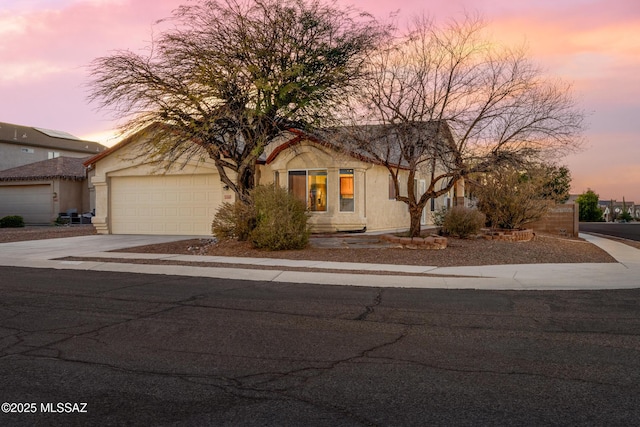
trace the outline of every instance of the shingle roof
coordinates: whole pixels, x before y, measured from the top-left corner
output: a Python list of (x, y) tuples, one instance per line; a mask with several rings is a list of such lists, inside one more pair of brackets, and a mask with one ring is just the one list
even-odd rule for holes
[[(442, 140), (453, 139), (450, 128), (446, 122), (430, 121), (426, 122), (414, 122), (408, 123), (403, 127), (387, 125), (366, 125), (321, 129), (312, 134), (296, 129), (289, 130), (295, 136), (278, 147), (266, 158), (266, 164), (270, 163), (285, 149), (300, 142), (304, 138), (316, 143), (341, 152), (365, 162), (381, 163), (371, 151), (378, 152), (378, 158), (382, 159), (392, 165), (396, 165), (401, 168), (408, 167), (407, 159), (401, 153), (404, 144), (415, 144), (417, 148), (423, 144), (427, 144), (436, 139)], [(366, 144), (367, 150), (361, 145)]]
[(36, 180), (58, 179), (73, 180), (82, 180), (86, 178), (86, 170), (83, 163), (87, 158), (60, 157), (33, 163), (5, 170), (0, 172), (0, 181), (13, 181)]
[(90, 154), (95, 154), (104, 151), (106, 147), (96, 142), (83, 140), (64, 132), (0, 122), (0, 142), (25, 146), (34, 146), (71, 151)]

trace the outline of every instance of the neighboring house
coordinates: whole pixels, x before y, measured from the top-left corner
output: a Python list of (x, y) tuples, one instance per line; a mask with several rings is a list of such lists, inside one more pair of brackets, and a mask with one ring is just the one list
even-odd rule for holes
[(0, 172), (0, 217), (11, 215), (22, 215), (26, 224), (51, 224), (61, 212), (74, 211), (79, 214), (92, 210), (91, 196), (88, 188), (86, 171), (83, 162), (87, 158), (58, 157), (53, 159), (41, 161), (5, 170)]
[(99, 143), (81, 140), (74, 136), (64, 132), (0, 122), (0, 171), (44, 160), (52, 159), (60, 156), (85, 158), (102, 152), (107, 148)]
[(636, 206), (633, 201), (624, 201), (608, 200), (610, 201), (603, 200), (599, 200), (598, 205), (603, 211), (603, 217), (606, 222), (616, 221), (618, 217), (626, 211), (634, 218), (640, 218), (640, 205)]
[[(96, 197), (96, 210), (93, 222), (98, 232), (104, 234), (164, 234), (211, 235), (211, 221), (222, 202), (234, 202), (235, 194), (224, 186), (212, 160), (204, 158), (192, 159), (167, 170), (162, 163), (152, 161), (144, 153), (145, 131), (141, 131), (84, 163), (94, 176), (91, 181)], [(295, 195), (307, 203), (310, 213), (310, 222), (313, 232), (406, 230), (410, 224), (407, 204), (395, 200), (388, 170), (371, 159), (359, 154), (341, 152), (330, 144), (297, 132), (292, 132), (269, 145), (258, 162), (256, 184), (274, 183), (287, 188)], [(454, 194), (453, 189), (450, 194), (427, 206), (422, 220), (425, 225), (432, 221), (428, 212), (450, 204)], [(424, 191), (427, 182), (418, 178), (418, 187)]]

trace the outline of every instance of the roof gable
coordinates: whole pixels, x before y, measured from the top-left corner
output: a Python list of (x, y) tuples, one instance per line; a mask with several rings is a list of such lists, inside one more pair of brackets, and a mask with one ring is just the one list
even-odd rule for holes
[[(290, 129), (291, 137), (273, 149), (266, 159), (267, 164), (273, 162), (280, 153), (306, 140), (322, 146), (347, 155), (364, 162), (384, 165), (385, 164), (370, 153), (354, 144), (341, 145), (333, 142), (336, 135), (342, 139), (356, 133), (360, 133), (374, 137), (384, 138), (391, 148), (387, 162), (395, 167), (405, 169), (409, 166), (403, 161), (399, 144), (393, 142), (394, 135), (389, 133), (387, 129), (394, 129), (390, 126), (378, 125), (356, 126), (321, 130), (318, 135), (313, 135), (297, 129)], [(452, 140), (452, 135), (448, 125), (441, 126), (435, 121), (419, 122), (409, 124), (414, 132), (420, 132), (425, 139), (433, 138), (437, 134), (441, 134), (440, 138)]]

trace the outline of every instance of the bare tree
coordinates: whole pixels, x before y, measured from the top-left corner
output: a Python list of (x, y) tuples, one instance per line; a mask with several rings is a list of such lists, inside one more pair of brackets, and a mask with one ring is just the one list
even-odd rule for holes
[[(421, 214), (428, 201), (449, 192), (458, 181), (472, 174), (491, 170), (497, 166), (544, 159), (551, 155), (558, 156), (579, 146), (583, 115), (576, 107), (569, 85), (543, 76), (542, 72), (527, 59), (522, 49), (510, 49), (492, 42), (483, 36), (484, 24), (479, 18), (466, 16), (463, 22), (453, 21), (442, 29), (426, 18), (416, 19), (407, 34), (373, 56), (369, 64), (369, 79), (344, 115), (349, 126), (342, 127), (341, 139), (351, 141), (351, 149), (365, 152), (387, 167), (395, 182), (397, 199), (407, 204), (411, 218), (410, 231), (412, 236), (419, 234)], [(427, 179), (427, 191), (418, 195), (414, 183), (418, 175)], [(406, 177), (406, 194), (400, 194), (400, 181)]]
[(123, 122), (122, 129), (126, 133), (156, 124), (149, 148), (150, 154), (171, 164), (180, 159), (206, 155), (214, 161), (222, 181), (234, 191), (240, 200), (247, 201), (255, 182), (256, 161), (271, 140), (290, 127), (306, 128), (329, 120), (334, 105), (359, 81), (366, 57), (387, 31), (369, 15), (316, 0), (212, 0), (181, 6), (165, 21), (174, 25), (153, 42), (147, 57), (126, 50), (96, 59), (91, 64), (90, 101), (98, 102), (99, 108), (112, 109)]

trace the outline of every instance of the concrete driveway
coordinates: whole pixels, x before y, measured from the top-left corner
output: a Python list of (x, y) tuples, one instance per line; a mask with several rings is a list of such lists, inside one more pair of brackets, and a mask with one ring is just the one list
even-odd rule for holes
[[(109, 252), (129, 247), (188, 239), (195, 236), (97, 235), (45, 240), (16, 242), (0, 244), (0, 265), (37, 268), (107, 271), (223, 278), (258, 281), (385, 287), (516, 290), (521, 289), (541, 290), (548, 289), (612, 289), (635, 288), (640, 286), (640, 250), (611, 240), (585, 234), (582, 237), (610, 253), (619, 263), (593, 264), (531, 264), (461, 267), (448, 267), (345, 263), (255, 258), (214, 257), (170, 254), (140, 254)], [(150, 265), (121, 262), (81, 261), (65, 261), (56, 259), (68, 256), (100, 258), (159, 259), (166, 261), (192, 261), (216, 263), (217, 267), (199, 267), (175, 265)], [(302, 271), (290, 271), (291, 267), (333, 270), (332, 272)], [(220, 264), (246, 264), (254, 268), (223, 268)], [(351, 272), (367, 270), (380, 274), (355, 274)], [(260, 269), (255, 266), (268, 266), (276, 269)], [(397, 276), (403, 273), (411, 273), (411, 276)], [(334, 273), (337, 269), (344, 273)]]

